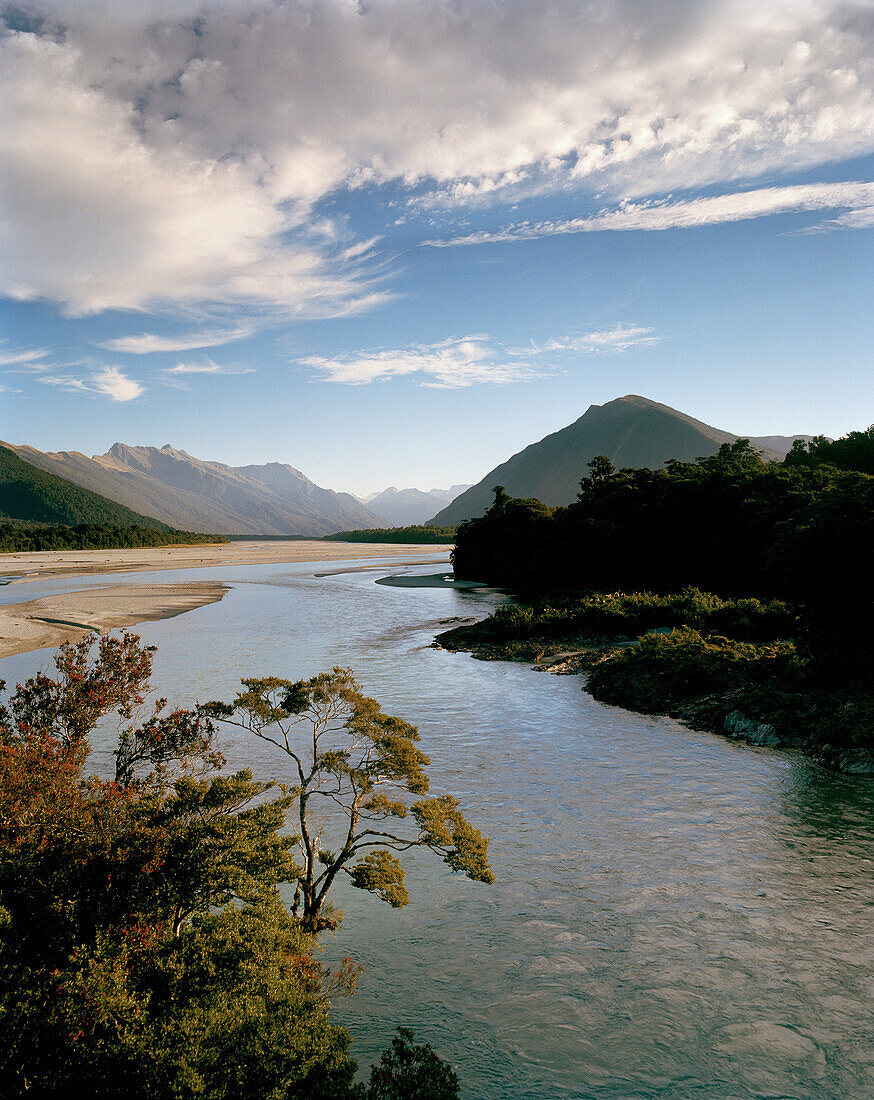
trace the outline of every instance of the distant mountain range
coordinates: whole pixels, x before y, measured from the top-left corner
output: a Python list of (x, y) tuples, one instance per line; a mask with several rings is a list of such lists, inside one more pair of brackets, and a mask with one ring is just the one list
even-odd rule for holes
[[(565, 505), (575, 500), (581, 478), (588, 473), (587, 464), (597, 455), (606, 455), (617, 468), (658, 468), (671, 458), (687, 461), (715, 454), (722, 443), (733, 442), (739, 437), (708, 425), (667, 406), (637, 395), (628, 395), (599, 406), (594, 404), (574, 423), (525, 448), (491, 471), (478, 483), (459, 496), (429, 520), (436, 526), (452, 526), (483, 513), (492, 503), (494, 485), (503, 485), (511, 496), (537, 498), (549, 505)], [(796, 438), (810, 438), (805, 436), (749, 438), (770, 459), (782, 459)]]
[[(492, 488), (499, 483), (513, 496), (538, 498), (551, 506), (573, 502), (590, 459), (603, 453), (618, 467), (659, 467), (672, 458), (688, 461), (715, 453), (721, 444), (739, 438), (649, 399), (629, 394), (601, 406), (592, 405), (576, 422), (515, 454), (472, 487), (457, 485), (446, 490), (386, 489), (367, 500), (321, 488), (291, 466), (277, 463), (236, 467), (199, 459), (167, 444), (160, 448), (116, 443), (106, 454), (89, 457), (77, 452), (45, 453), (26, 445), (1, 444), (0, 516), (46, 523), (138, 524), (236, 536), (320, 536), (357, 529), (430, 523), (449, 527), (484, 512), (493, 501)], [(782, 458), (797, 437), (766, 436), (751, 439), (770, 459)]]
[(367, 507), (381, 516), (392, 526), (422, 525), (438, 509), (448, 504), (456, 497), (471, 486), (467, 484), (452, 486), (449, 490), (437, 489), (426, 491), (413, 488), (399, 489), (393, 486), (367, 497), (365, 501)]
[(383, 526), (385, 521), (350, 495), (320, 488), (291, 466), (277, 463), (236, 468), (195, 458), (167, 444), (161, 448), (129, 446), (118, 442), (105, 454), (89, 458), (77, 452), (44, 453), (26, 445), (2, 444), (29, 464), (118, 504), (141, 517), (150, 517), (172, 527), (193, 531), (247, 536), (274, 535), (320, 536), (342, 530)]

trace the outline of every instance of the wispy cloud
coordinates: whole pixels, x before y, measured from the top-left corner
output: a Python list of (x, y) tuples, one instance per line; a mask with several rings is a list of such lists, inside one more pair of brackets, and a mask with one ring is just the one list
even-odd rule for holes
[(17, 367), (30, 370), (40, 370), (45, 369), (46, 365), (43, 361), (50, 353), (45, 349), (37, 349), (5, 350), (0, 346), (0, 368)]
[(571, 352), (579, 354), (620, 353), (635, 347), (650, 346), (659, 343), (661, 339), (652, 328), (620, 323), (608, 329), (557, 339), (551, 339), (542, 344), (510, 349), (510, 353), (529, 356), (558, 352)]
[(229, 364), (218, 364), (205, 357), (202, 361), (180, 362), (171, 368), (166, 368), (162, 373), (173, 376), (196, 374), (223, 375), (242, 375), (255, 373), (255, 368)]
[(231, 329), (202, 330), (174, 337), (169, 337), (146, 333), (109, 340), (97, 346), (112, 351), (140, 355), (156, 353), (168, 353), (214, 347), (248, 337), (253, 333), (254, 327), (236, 327)]
[(399, 349), (379, 349), (334, 357), (310, 356), (296, 361), (320, 372), (327, 381), (351, 385), (361, 385), (400, 376), (419, 376), (420, 385), (438, 388), (457, 388), (486, 383), (505, 384), (527, 380), (549, 372), (554, 368), (545, 363), (534, 365), (529, 360), (565, 353), (590, 354), (623, 352), (635, 347), (655, 344), (660, 339), (651, 328), (620, 324), (608, 329), (517, 347), (505, 347), (484, 334), (449, 339), (431, 345), (414, 345)]
[(360, 385), (401, 376), (420, 376), (420, 385), (437, 388), (460, 388), (482, 383), (505, 384), (531, 378), (537, 373), (528, 363), (507, 361), (484, 334), (451, 339), (429, 345), (414, 345), (404, 348), (360, 352), (334, 358), (311, 356), (297, 361), (318, 371), (329, 381), (351, 385)]
[(868, 227), (874, 219), (874, 182), (831, 183), (773, 187), (691, 199), (665, 199), (635, 202), (629, 201), (586, 217), (517, 223), (495, 231), (482, 231), (442, 240), (430, 240), (422, 243), (434, 247), (447, 247), (530, 240), (559, 235), (611, 231), (660, 231), (679, 228), (693, 228), (752, 219), (778, 214), (845, 209), (851, 211), (831, 223), (848, 228)]

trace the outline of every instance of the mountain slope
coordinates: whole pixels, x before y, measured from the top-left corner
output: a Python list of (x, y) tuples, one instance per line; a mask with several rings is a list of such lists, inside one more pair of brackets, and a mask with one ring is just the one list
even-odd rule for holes
[[(593, 405), (574, 423), (515, 454), (432, 518), (434, 525), (454, 525), (484, 512), (492, 503), (494, 485), (503, 485), (511, 496), (537, 498), (549, 505), (568, 504), (576, 498), (581, 478), (588, 473), (587, 464), (597, 455), (606, 455), (616, 467), (658, 468), (671, 458), (687, 461), (714, 454), (722, 443), (737, 440), (737, 436), (712, 427), (669, 407), (636, 395), (627, 395), (601, 406)], [(768, 457), (779, 457), (768, 451)]]
[(171, 525), (197, 531), (219, 531), (236, 535), (293, 535), (318, 536), (339, 530), (378, 525), (382, 520), (351, 497), (318, 487), (294, 468), (276, 463), (238, 468), (198, 459), (167, 444), (163, 448), (129, 446), (118, 442), (104, 455), (89, 458), (76, 452), (45, 454), (27, 446), (9, 446), (26, 461), (131, 508), (146, 512)]
[(73, 526), (84, 524), (103, 524), (120, 527), (138, 525), (164, 531), (168, 531), (168, 526), (154, 519), (131, 510), (119, 504), (27, 462), (7, 447), (0, 445), (0, 519), (21, 521), (38, 524), (59, 524)]
[(422, 525), (438, 509), (448, 504), (460, 493), (470, 487), (465, 485), (458, 485), (448, 490), (436, 489), (425, 491), (413, 488), (401, 489), (392, 486), (370, 497), (367, 502), (368, 507), (382, 517), (393, 526)]

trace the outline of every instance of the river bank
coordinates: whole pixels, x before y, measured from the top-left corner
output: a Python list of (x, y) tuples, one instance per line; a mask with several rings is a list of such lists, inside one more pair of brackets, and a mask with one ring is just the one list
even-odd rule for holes
[(22, 603), (0, 607), (0, 658), (77, 641), (89, 634), (101, 634), (113, 629), (132, 627), (140, 623), (173, 617), (222, 599), (229, 588), (221, 583), (196, 582), (176, 585), (115, 585), (45, 597)]
[(451, 545), (422, 546), (413, 544), (353, 544), (322, 540), (290, 540), (277, 541), (241, 540), (227, 544), (166, 546), (149, 548), (79, 551), (50, 551), (0, 554), (0, 577), (11, 577), (11, 584), (52, 576), (193, 568), (214, 566), (333, 561), (370, 558), (406, 559), (413, 553), (427, 563), (449, 553)]
[[(841, 773), (874, 777), (874, 749), (870, 738), (874, 708), (870, 692), (821, 683), (790, 641), (774, 639), (751, 641), (700, 632), (679, 622), (623, 634), (546, 631), (539, 633), (530, 629), (532, 617), (526, 608), (505, 608), (486, 620), (461, 624), (436, 636), (434, 646), (454, 652), (468, 652), (478, 660), (524, 662), (538, 671), (585, 676), (585, 688), (596, 700), (642, 714), (674, 718), (693, 729), (756, 745), (799, 752), (822, 765)], [(593, 609), (603, 620), (604, 604)], [(540, 619), (556, 618), (552, 608)]]

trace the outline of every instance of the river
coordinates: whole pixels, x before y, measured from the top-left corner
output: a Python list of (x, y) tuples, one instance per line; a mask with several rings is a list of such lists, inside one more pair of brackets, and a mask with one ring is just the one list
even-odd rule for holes
[[(350, 954), (365, 967), (355, 996), (337, 1003), (336, 1014), (355, 1036), (354, 1051), (364, 1065), (388, 1044), (397, 1023), (410, 1027), (456, 1067), (466, 1100), (657, 1100), (768, 1098), (859, 1100), (874, 1095), (874, 782), (829, 774), (801, 758), (741, 744), (597, 703), (583, 692), (580, 678), (549, 676), (511, 663), (487, 663), (429, 648), (442, 619), (483, 615), (502, 598), (494, 592), (380, 586), (374, 579), (398, 568), (322, 576), (342, 563), (255, 566), (101, 576), (93, 583), (223, 581), (233, 588), (221, 602), (137, 629), (157, 647), (154, 684), (175, 703), (231, 696), (241, 675), (308, 676), (334, 665), (348, 665), (386, 710), (418, 724), (431, 764), (432, 791), (456, 794), (469, 818), (491, 838), (490, 856), (498, 881), (490, 887), (459, 878), (426, 852), (407, 860), (411, 905), (398, 911), (341, 884), (337, 901), (348, 915), (339, 933), (324, 939), (326, 963)], [(225, 736), (223, 746), (233, 766), (250, 766), (259, 778), (286, 777), (285, 761), (262, 744)], [(82, 577), (11, 586), (2, 591), (4, 603), (81, 588)], [(48, 663), (44, 650), (0, 661), (0, 676), (13, 683)], [(107, 766), (110, 743), (97, 743), (96, 766)]]

